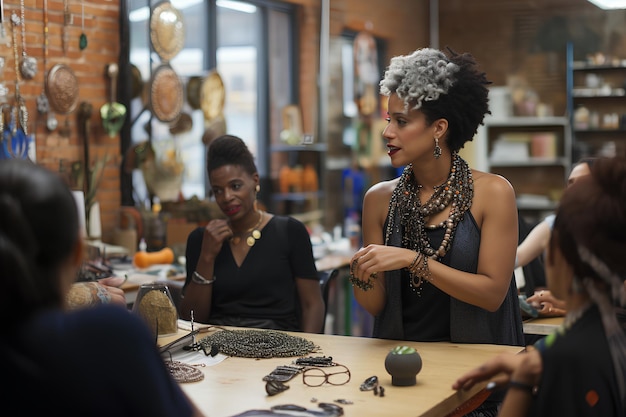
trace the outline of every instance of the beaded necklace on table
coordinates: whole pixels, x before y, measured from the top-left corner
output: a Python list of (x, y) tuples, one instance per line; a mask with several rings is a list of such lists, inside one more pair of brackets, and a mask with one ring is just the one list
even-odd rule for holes
[(223, 329), (201, 339), (199, 343), (202, 348), (205, 352), (210, 352), (216, 347), (219, 352), (229, 356), (252, 358), (272, 358), (283, 357), (304, 356), (319, 349), (313, 342), (305, 338), (288, 334), (282, 331), (260, 329), (236, 330)]
[[(419, 195), (422, 186), (415, 181), (412, 164), (407, 165), (402, 174), (398, 184), (391, 195), (389, 210), (389, 219), (385, 234), (385, 243), (387, 245), (395, 227), (397, 232), (402, 231), (402, 247), (417, 251), (432, 259), (441, 260), (446, 254), (451, 246), (456, 228), (465, 213), (471, 206), (473, 195), (473, 178), (468, 164), (455, 151), (452, 155), (452, 163), (450, 172), (446, 181), (440, 185), (434, 187), (434, 193), (423, 206)], [(432, 230), (439, 228), (445, 228), (444, 237), (439, 247), (435, 249), (431, 245), (426, 232), (427, 229)], [(426, 225), (426, 218), (441, 212), (450, 205), (450, 210), (448, 218), (437, 225)], [(411, 286), (415, 289), (419, 288), (423, 281), (421, 276), (411, 276)], [(395, 223), (396, 212), (400, 218), (399, 224)]]

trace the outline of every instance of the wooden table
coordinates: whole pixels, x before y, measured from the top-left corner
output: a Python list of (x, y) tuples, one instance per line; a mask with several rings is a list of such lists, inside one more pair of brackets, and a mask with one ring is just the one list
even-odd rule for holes
[(533, 318), (529, 319), (523, 321), (523, 330), (525, 334), (545, 335), (549, 335), (559, 327), (561, 326), (564, 320), (564, 317), (541, 317), (537, 318)]
[[(346, 336), (293, 333), (314, 342), (321, 350), (313, 356), (332, 356), (335, 362), (346, 365), (351, 370), (351, 381), (345, 385), (339, 386), (324, 385), (319, 387), (304, 386), (301, 374), (288, 382), (289, 389), (274, 396), (267, 396), (262, 378), (277, 366), (290, 364), (295, 358), (254, 359), (230, 357), (217, 365), (201, 368), (206, 378), (198, 382), (181, 384), (184, 390), (198, 407), (209, 417), (224, 417), (231, 416), (253, 409), (268, 409), (273, 405), (294, 404), (311, 409), (318, 409), (317, 404), (312, 402), (313, 397), (319, 402), (333, 402), (341, 398), (354, 403), (343, 405), (345, 416), (365, 417), (372, 416), (414, 417), (419, 416), (445, 416), (483, 390), (485, 384), (480, 384), (470, 390), (457, 392), (450, 387), (457, 377), (501, 352), (519, 353), (523, 348), (507, 346), (440, 343), (421, 343)], [(422, 357), (423, 367), (417, 378), (417, 385), (406, 387), (391, 386), (391, 377), (384, 368), (384, 361), (388, 352), (397, 345), (406, 345), (415, 347)], [(359, 387), (364, 380), (375, 375), (385, 390), (385, 397), (375, 396), (372, 391), (360, 391)], [(159, 339), (159, 344), (166, 344), (172, 337)]]

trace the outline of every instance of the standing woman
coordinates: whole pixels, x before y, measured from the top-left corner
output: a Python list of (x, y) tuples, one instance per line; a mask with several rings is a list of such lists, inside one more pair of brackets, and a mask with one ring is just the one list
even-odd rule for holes
[(407, 56), (393, 57), (380, 85), (382, 94), (388, 96), (388, 124), (383, 133), (393, 167), (406, 166), (400, 178), (375, 184), (365, 195), (363, 207), (363, 246), (352, 258), (351, 278), (356, 299), (370, 313), (375, 316), (374, 337), (420, 341), (442, 341), (520, 345), (524, 343), (521, 319), (513, 271), (518, 232), (517, 210), (514, 192), (509, 182), (500, 176), (472, 170), (457, 152), (472, 139), (488, 110), (488, 82), (484, 74), (478, 71), (472, 55), (452, 53), (450, 57), (435, 49), (420, 49)]
[(260, 191), (259, 177), (253, 156), (243, 141), (236, 136), (223, 135), (210, 143), (207, 155), (207, 168), (210, 182), (217, 204), (227, 219), (212, 219), (206, 227), (193, 230), (188, 237), (186, 254), (187, 276), (180, 312), (182, 317), (190, 319), (193, 310), (194, 320), (204, 323), (319, 333), (323, 326), (324, 306), (309, 234), (302, 223), (291, 217), (273, 215), (257, 208), (256, 195)]

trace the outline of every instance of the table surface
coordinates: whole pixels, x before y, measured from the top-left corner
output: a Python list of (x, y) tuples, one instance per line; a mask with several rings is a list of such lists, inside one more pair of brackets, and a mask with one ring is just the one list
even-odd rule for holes
[(523, 325), (523, 330), (525, 334), (545, 335), (549, 335), (559, 327), (561, 326), (564, 320), (564, 317), (538, 317), (524, 320)]
[[(304, 386), (301, 374), (288, 382), (289, 389), (274, 396), (267, 396), (262, 378), (277, 366), (291, 364), (295, 358), (254, 359), (231, 357), (216, 365), (200, 368), (205, 376), (202, 381), (180, 384), (194, 403), (209, 417), (228, 417), (254, 409), (268, 409), (273, 405), (294, 404), (310, 409), (319, 409), (312, 399), (322, 402), (334, 402), (338, 399), (348, 400), (353, 404), (342, 405), (345, 415), (362, 417), (383, 415), (397, 417), (412, 416), (445, 416), (483, 390), (485, 384), (480, 384), (468, 391), (455, 391), (450, 387), (456, 378), (501, 352), (519, 353), (522, 347), (492, 345), (406, 342), (371, 338), (301, 333), (292, 333), (314, 342), (320, 349), (311, 356), (332, 356), (333, 360), (348, 367), (351, 373), (351, 381), (341, 386), (324, 385), (319, 387)], [(387, 353), (397, 345), (413, 346), (422, 357), (423, 367), (417, 378), (417, 384), (409, 387), (391, 386), (391, 377), (385, 370), (384, 363)], [(359, 387), (364, 380), (374, 375), (378, 377), (380, 385), (385, 388), (385, 397), (375, 396), (372, 391), (360, 391)], [(172, 340), (173, 336), (159, 339), (160, 346)], [(179, 336), (186, 333), (179, 329)]]

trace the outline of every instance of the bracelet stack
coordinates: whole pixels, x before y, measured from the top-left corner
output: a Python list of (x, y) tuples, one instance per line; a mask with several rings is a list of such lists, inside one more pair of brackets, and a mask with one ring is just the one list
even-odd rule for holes
[(198, 284), (203, 285), (208, 285), (212, 284), (216, 281), (216, 277), (214, 275), (213, 279), (207, 279), (201, 275), (196, 271), (194, 271), (192, 275), (192, 281)]
[(430, 281), (431, 275), (428, 265), (428, 258), (421, 252), (417, 251), (415, 256), (412, 262), (407, 268), (411, 281), (411, 286), (415, 289), (419, 288), (422, 284), (424, 280)]

